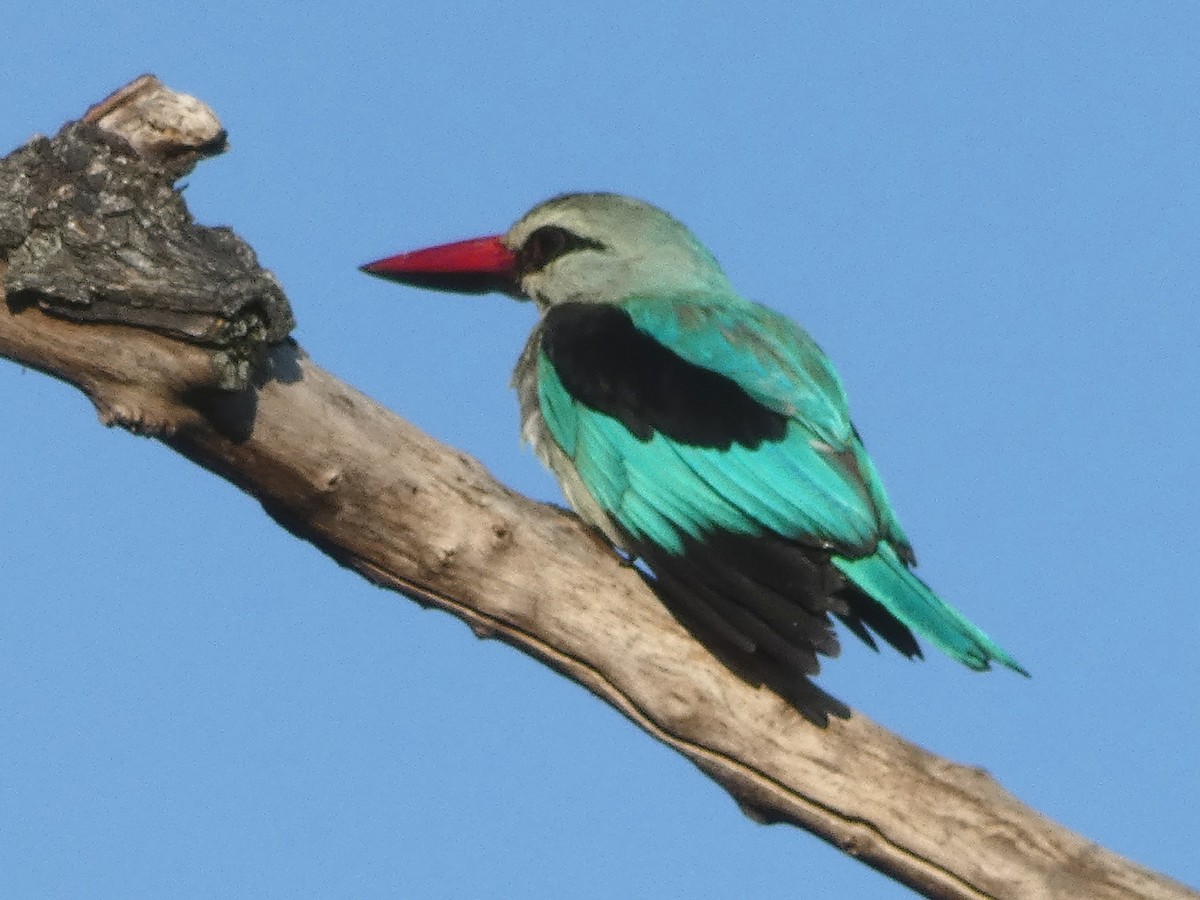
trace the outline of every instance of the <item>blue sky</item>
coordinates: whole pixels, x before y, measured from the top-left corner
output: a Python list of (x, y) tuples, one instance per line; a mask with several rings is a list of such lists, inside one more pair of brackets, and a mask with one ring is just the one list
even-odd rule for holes
[[(192, 173), (185, 195), (200, 222), (234, 226), (286, 286), (300, 323), (295, 335), (321, 365), (484, 464), (508, 486), (556, 502), (556, 486), (519, 442), (508, 374), (534, 313), (498, 297), (452, 297), (404, 289), (361, 276), (355, 266), (391, 252), (505, 229), (527, 206), (566, 189), (614, 189), (656, 202), (692, 226), (744, 293), (801, 320), (838, 364), (857, 420), (931, 583), (1014, 653), (1035, 676), (976, 675), (939, 656), (918, 664), (847, 643), (821, 683), (874, 719), (935, 752), (988, 769), (1025, 802), (1104, 845), (1199, 886), (1200, 717), (1197, 713), (1198, 402), (1200, 174), (1200, 8), (1193, 4), (1039, 3), (948, 12), (944, 4), (763, 4), (761, 13), (719, 4), (507, 4), (349, 5), (204, 3), (153, 7), (78, 2), (9, 20), (0, 87), (4, 151), (69, 119), (143, 70), (212, 104), (231, 134), (231, 152)], [(6, 419), (0, 449), (0, 882), (11, 897), (906, 897), (908, 892), (794, 829), (754, 825), (705, 777), (573, 684), (450, 618), (369, 586), (274, 526), (252, 500), (151, 441), (102, 428), (80, 393), (0, 360)]]

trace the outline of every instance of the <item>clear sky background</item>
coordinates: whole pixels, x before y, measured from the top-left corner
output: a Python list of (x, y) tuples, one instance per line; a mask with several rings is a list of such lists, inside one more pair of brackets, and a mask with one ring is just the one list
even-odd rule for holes
[[(454, 297), (401, 288), (359, 275), (356, 265), (402, 249), (503, 230), (530, 205), (564, 190), (613, 189), (657, 202), (694, 228), (742, 291), (802, 321), (840, 367), (856, 419), (921, 559), (921, 574), (1017, 656), (1035, 677), (974, 673), (937, 655), (919, 664), (847, 642), (821, 683), (866, 714), (934, 752), (985, 768), (1035, 809), (1140, 862), (1200, 886), (1200, 720), (1198, 690), (1200, 283), (1200, 6), (1193, 3), (996, 3), (950, 13), (946, 4), (440, 3), (43, 4), (6, 18), (0, 69), (0, 141), (5, 151), (58, 126), (144, 70), (210, 103), (231, 133), (231, 151), (189, 176), (186, 197), (199, 222), (235, 227), (286, 287), (299, 321), (296, 336), (317, 362), (443, 440), (477, 457), (506, 485), (551, 502), (559, 492), (519, 439), (508, 375), (535, 313), (499, 297)], [(372, 587), (273, 525), (254, 501), (151, 441), (101, 427), (81, 393), (0, 360), (0, 895), (13, 898), (268, 897), (556, 898), (903, 897), (908, 892), (798, 830), (753, 825), (710, 780), (579, 688), (497, 642), (480, 642), (458, 621)]]

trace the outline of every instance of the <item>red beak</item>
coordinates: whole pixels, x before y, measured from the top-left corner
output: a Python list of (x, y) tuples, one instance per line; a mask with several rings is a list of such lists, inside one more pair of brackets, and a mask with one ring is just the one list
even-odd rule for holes
[(513, 292), (517, 291), (516, 256), (505, 246), (500, 235), (496, 235), (452, 243), (401, 254), (366, 264), (360, 267), (363, 272), (407, 284), (437, 290), (464, 293)]

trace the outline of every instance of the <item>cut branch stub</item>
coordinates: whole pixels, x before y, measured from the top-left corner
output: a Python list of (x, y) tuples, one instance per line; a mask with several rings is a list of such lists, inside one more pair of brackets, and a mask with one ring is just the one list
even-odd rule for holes
[(188, 173), (200, 159), (224, 152), (227, 145), (227, 134), (214, 112), (199, 99), (168, 88), (152, 75), (146, 74), (114, 92), (88, 110), (82, 120), (123, 138), (141, 158), (164, 163), (174, 174), (176, 179)]
[(216, 389), (239, 390), (249, 386), (252, 365), (265, 347), (285, 339), (295, 323), (290, 307), (274, 275), (260, 267), (252, 249), (228, 229), (197, 226), (173, 185), (180, 167), (141, 157), (118, 133), (84, 121), (70, 124), (52, 139), (38, 138), (0, 162), (0, 253), (8, 258), (3, 289), (11, 310), (32, 304), (53, 315), (79, 322), (128, 325), (211, 349), (213, 356)]

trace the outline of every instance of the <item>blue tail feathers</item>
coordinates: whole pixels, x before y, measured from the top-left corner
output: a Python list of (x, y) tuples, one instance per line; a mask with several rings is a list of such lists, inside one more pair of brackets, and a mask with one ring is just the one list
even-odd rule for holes
[(944, 602), (908, 568), (889, 544), (881, 541), (875, 554), (857, 559), (834, 557), (831, 561), (851, 582), (883, 606), (900, 621), (929, 640), (946, 653), (974, 670), (988, 670), (993, 660), (1028, 677), (1029, 673), (1005, 651), (955, 609)]

